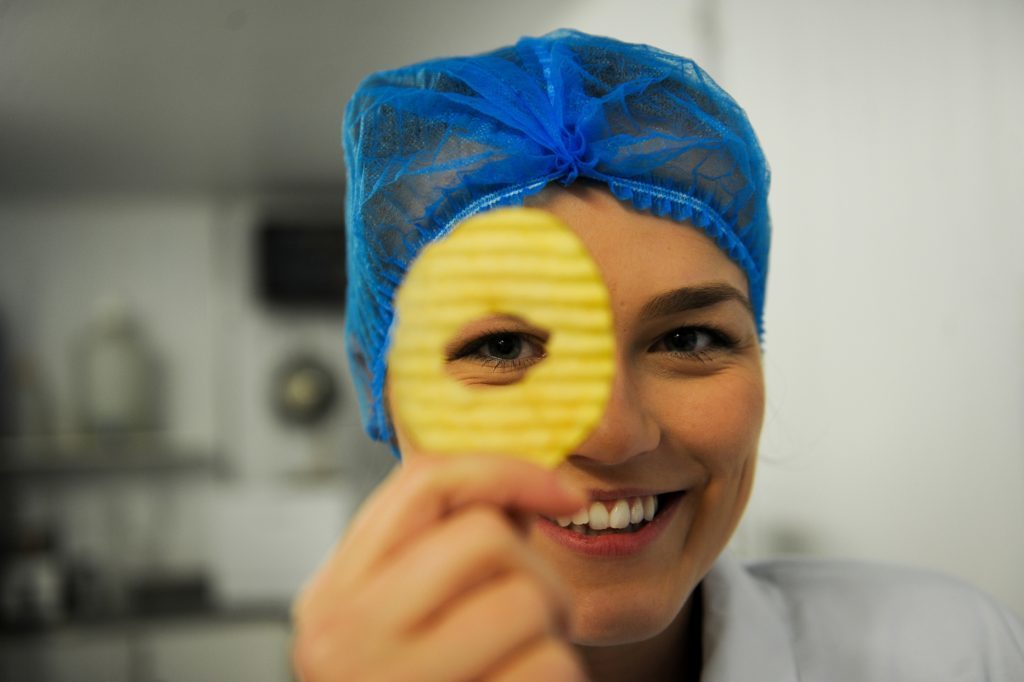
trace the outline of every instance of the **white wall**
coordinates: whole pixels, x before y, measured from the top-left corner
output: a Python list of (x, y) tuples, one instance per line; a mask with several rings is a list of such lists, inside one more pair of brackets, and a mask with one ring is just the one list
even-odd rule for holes
[(5, 316), (11, 344), (19, 354), (34, 356), (52, 395), (54, 430), (67, 431), (75, 429), (75, 411), (72, 402), (72, 346), (95, 316), (98, 300), (109, 295), (120, 297), (137, 316), (148, 338), (165, 363), (167, 418), (179, 440), (190, 446), (209, 447), (215, 438), (216, 360), (214, 353), (217, 310), (211, 204), (198, 197), (153, 198), (126, 195), (71, 198), (53, 196), (0, 201), (0, 310)]
[(653, 3), (653, 16), (619, 0), (304, 0), (289, 3), (228, 0), (179, 0), (175, 2), (111, 2), (107, 0), (77, 0), (63, 3), (0, 2), (0, 146), (0, 194), (48, 188), (75, 191), (195, 191), (300, 186), (339, 187), (341, 160), (338, 152), (339, 122), (345, 102), (366, 73), (443, 55), (475, 53), (567, 25), (673, 47), (684, 44), (685, 16), (693, 0)]
[(1019, 86), (1024, 60), (1024, 4), (994, 0), (979, 2), (788, 0), (767, 3), (727, 0), (722, 7), (722, 81), (747, 109), (761, 137), (774, 172), (771, 200), (775, 228), (766, 319), (766, 362), (770, 401), (757, 490), (740, 536), (740, 547), (756, 555), (780, 540), (821, 553), (915, 564), (962, 576), (998, 595), (1024, 614), (1024, 326), (1024, 194), (1019, 190), (1024, 177), (1024, 90)]
[[(349, 381), (343, 334), (343, 318), (339, 315), (272, 311), (253, 297), (253, 227), (268, 215), (288, 220), (340, 220), (341, 204), (339, 195), (260, 193), (216, 198), (211, 203), (214, 213), (213, 239), (217, 249), (218, 277), (216, 288), (223, 301), (218, 330), (224, 441), (231, 448), (238, 473), (249, 482), (274, 481), (318, 467), (348, 467), (347, 476), (359, 476), (369, 466), (371, 476), (393, 460), (388, 449), (365, 438), (359, 419), (356, 397)], [(275, 369), (295, 352), (311, 352), (333, 369), (339, 378), (339, 408), (327, 425), (312, 430), (283, 427), (270, 410), (271, 378)]]
[[(17, 486), (18, 515), (57, 527), (62, 549), (69, 558), (91, 561), (118, 575), (144, 570), (221, 569), (233, 571), (243, 561), (260, 560), (265, 585), (278, 586), (273, 598), (303, 579), (343, 527), (350, 505), (391, 463), (390, 453), (362, 436), (354, 397), (348, 384), (340, 316), (270, 313), (254, 296), (254, 229), (268, 212), (280, 217), (330, 219), (341, 211), (338, 196), (259, 194), (175, 196), (128, 195), (7, 197), (0, 204), (0, 306), (9, 350), (18, 362), (31, 358), (52, 408), (48, 433), (73, 434), (77, 429), (73, 397), (72, 345), (89, 324), (97, 299), (111, 293), (122, 297), (138, 318), (164, 369), (167, 406), (162, 436), (176, 447), (207, 453), (226, 463), (230, 476), (222, 480), (211, 475), (82, 477)], [(316, 353), (339, 376), (340, 408), (326, 423), (310, 430), (284, 427), (271, 408), (271, 378), (278, 365), (297, 350)], [(265, 515), (277, 511), (291, 522), (278, 543), (294, 555), (289, 561), (272, 562), (265, 543), (233, 541), (229, 558), (225, 538), (249, 532), (227, 506), (262, 503)]]
[[(118, 295), (138, 318), (148, 342), (161, 360), (165, 401), (164, 430), (168, 438), (182, 448), (211, 452), (219, 448), (216, 336), (217, 310), (211, 204), (196, 197), (154, 198), (122, 196), (8, 198), (0, 204), (0, 310), (4, 318), (9, 352), (17, 363), (30, 363), (49, 405), (50, 423), (31, 436), (75, 433), (78, 429), (73, 393), (74, 374), (73, 347), (89, 325), (100, 297)], [(69, 558), (97, 563), (112, 576), (145, 568), (193, 568), (203, 564), (204, 518), (209, 487), (206, 480), (84, 477), (52, 483), (21, 485), (15, 489), (18, 516), (56, 527), (61, 546)]]

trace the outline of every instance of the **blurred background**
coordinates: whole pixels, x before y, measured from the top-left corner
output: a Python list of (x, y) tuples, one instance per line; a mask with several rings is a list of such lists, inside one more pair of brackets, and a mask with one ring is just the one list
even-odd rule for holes
[(624, 3), (614, 0), (244, 2), (227, 0), (39, 2), (0, 0), (0, 678), (7, 680), (287, 680), (288, 602), (343, 529), (354, 507), (392, 465), (389, 453), (363, 436), (343, 354), (343, 164), (338, 137), (344, 103), (365, 73), (439, 55), (478, 52), (562, 26), (653, 44), (695, 58), (746, 107), (773, 167), (774, 243), (767, 310), (766, 363), (770, 399), (756, 492), (733, 546), (743, 557), (809, 553), (910, 564), (966, 578), (1024, 614), (1024, 161), (1024, 5), (1017, 0), (668, 0)]

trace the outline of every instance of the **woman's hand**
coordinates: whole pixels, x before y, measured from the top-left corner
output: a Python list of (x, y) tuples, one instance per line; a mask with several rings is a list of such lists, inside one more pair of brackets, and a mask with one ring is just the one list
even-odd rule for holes
[(293, 659), (296, 672), (303, 682), (367, 680), (456, 682), (460, 680), (583, 680), (584, 674), (566, 637), (569, 603), (553, 572), (526, 544), (527, 519), (534, 514), (570, 515), (585, 504), (585, 495), (562, 486), (553, 473), (514, 459), (476, 457), (441, 458), (417, 455), (413, 462), (397, 468), (368, 500), (342, 540), (294, 604), (295, 632)]

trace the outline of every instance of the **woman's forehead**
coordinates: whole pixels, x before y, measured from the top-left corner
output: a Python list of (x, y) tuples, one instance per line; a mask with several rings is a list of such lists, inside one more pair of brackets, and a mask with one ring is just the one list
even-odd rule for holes
[(748, 297), (748, 283), (743, 270), (735, 263), (702, 231), (690, 225), (639, 211), (615, 198), (608, 191), (596, 186), (567, 188), (558, 187), (545, 190), (531, 204), (552, 212), (567, 223), (579, 236), (600, 268), (612, 293), (635, 296), (655, 296), (678, 288), (714, 285), (730, 285)]

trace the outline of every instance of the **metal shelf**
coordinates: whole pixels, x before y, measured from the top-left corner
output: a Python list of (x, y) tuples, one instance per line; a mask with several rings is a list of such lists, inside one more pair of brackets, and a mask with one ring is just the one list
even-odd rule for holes
[(155, 475), (210, 472), (215, 473), (222, 469), (222, 460), (214, 452), (176, 446), (166, 435), (154, 433), (135, 433), (112, 435), (71, 435), (9, 438), (0, 440), (0, 481), (31, 479), (71, 479), (82, 477), (122, 475)]

